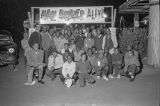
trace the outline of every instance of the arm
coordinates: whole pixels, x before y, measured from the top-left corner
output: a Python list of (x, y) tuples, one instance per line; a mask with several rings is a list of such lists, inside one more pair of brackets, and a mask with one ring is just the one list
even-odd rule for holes
[(54, 67), (53, 60), (52, 54), (50, 57), (49, 55), (48, 62), (48, 69), (51, 70), (52, 70), (52, 67)]
[(65, 69), (66, 67), (65, 62), (62, 67), (62, 74), (64, 77), (64, 79), (67, 75)]
[(105, 47), (105, 42), (106, 36), (103, 37), (102, 45), (102, 49), (106, 48)]
[(63, 62), (63, 58), (64, 57), (60, 56), (59, 55), (58, 62), (57, 66), (55, 66), (55, 69), (61, 68), (63, 66), (64, 60)]
[(72, 78), (76, 70), (76, 64), (74, 63), (71, 68), (70, 77)]

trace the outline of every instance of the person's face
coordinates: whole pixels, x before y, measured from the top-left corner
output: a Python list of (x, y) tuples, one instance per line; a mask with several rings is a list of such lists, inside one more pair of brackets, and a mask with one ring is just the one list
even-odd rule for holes
[(99, 52), (99, 56), (102, 57), (104, 53), (103, 50), (100, 50)]
[(40, 31), (41, 27), (40, 25), (37, 25), (36, 28), (37, 31)]
[(101, 33), (100, 29), (97, 29), (97, 34), (100, 35)]
[(68, 49), (69, 48), (67, 44), (65, 44), (64, 47), (64, 49)]
[(94, 48), (92, 48), (93, 53), (96, 53), (96, 49)]
[(72, 57), (70, 56), (68, 56), (67, 60), (70, 64), (72, 61)]
[(44, 33), (45, 32), (47, 31), (47, 27), (45, 25), (43, 28)]
[(88, 33), (87, 37), (88, 35), (88, 38), (91, 38), (91, 33)]
[(27, 33), (24, 34), (24, 39), (28, 39), (28, 37), (29, 37)]
[(61, 30), (62, 36), (65, 32), (64, 29), (62, 29), (62, 32)]
[(129, 51), (129, 56), (133, 56), (133, 52), (131, 51)]
[(86, 55), (82, 55), (81, 59), (82, 57), (82, 61), (85, 61), (86, 59)]
[(53, 57), (56, 58), (57, 57), (57, 53), (55, 52), (53, 52)]
[(36, 52), (39, 48), (39, 47), (38, 43), (35, 43), (33, 46), (33, 48)]
[(80, 28), (79, 33), (80, 34), (82, 34), (82, 30)]
[(58, 39), (59, 35), (59, 32), (56, 32), (56, 36)]
[(114, 50), (115, 54), (118, 54), (119, 53), (118, 49), (116, 49)]
[(92, 52), (92, 50), (88, 50), (88, 54), (90, 57), (93, 53)]
[(74, 40), (71, 40), (71, 44), (74, 44)]
[(54, 31), (53, 29), (50, 29), (49, 32), (50, 35), (52, 35)]
[(127, 49), (128, 51), (132, 49), (131, 46), (128, 46)]
[(80, 51), (80, 47), (76, 47), (76, 50), (79, 51)]

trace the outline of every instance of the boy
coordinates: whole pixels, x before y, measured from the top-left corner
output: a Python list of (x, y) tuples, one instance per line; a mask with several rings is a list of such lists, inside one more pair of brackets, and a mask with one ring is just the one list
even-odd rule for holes
[(91, 74), (88, 73), (90, 73), (92, 68), (91, 67), (90, 63), (87, 59), (87, 55), (84, 53), (82, 53), (81, 56), (81, 60), (77, 62), (77, 70), (76, 70), (79, 74), (79, 79), (80, 87), (84, 87), (85, 85), (86, 80), (88, 81), (86, 82), (93, 84), (95, 81), (93, 77), (89, 75)]
[(46, 65), (43, 63), (44, 51), (43, 51), (39, 49), (39, 45), (38, 43), (34, 43), (32, 47), (29, 51), (27, 51), (26, 55), (27, 59), (27, 63), (28, 77), (28, 82), (24, 84), (27, 85), (33, 85), (37, 82), (35, 81), (33, 81), (34, 73), (35, 69), (38, 69), (39, 74), (38, 77), (38, 82), (42, 84), (44, 84), (44, 82), (42, 80), (43, 71), (43, 67)]
[(134, 81), (136, 72), (138, 71), (140, 64), (138, 58), (134, 55), (133, 51), (129, 51), (128, 54), (127, 58), (126, 56), (125, 58), (124, 62), (125, 60), (125, 65), (124, 70), (128, 77), (129, 76), (130, 77), (130, 81)]

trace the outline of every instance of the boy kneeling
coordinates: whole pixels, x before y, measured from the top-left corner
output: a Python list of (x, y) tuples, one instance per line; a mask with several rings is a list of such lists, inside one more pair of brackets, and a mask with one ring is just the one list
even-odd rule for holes
[(130, 78), (130, 81), (134, 81), (135, 77), (135, 73), (136, 75), (137, 71), (139, 71), (139, 68), (140, 64), (138, 58), (134, 55), (133, 51), (129, 51), (128, 53), (128, 57), (125, 57), (125, 65), (124, 70), (126, 74), (126, 76)]
[(76, 68), (76, 64), (77, 63), (73, 62), (72, 56), (70, 55), (69, 54), (67, 60), (63, 65), (62, 70), (62, 74), (64, 78), (64, 83), (68, 86), (66, 87), (70, 88), (76, 79), (75, 72)]
[(43, 51), (39, 49), (39, 45), (38, 43), (34, 43), (32, 46), (32, 47), (29, 51), (28, 50), (26, 54), (27, 60), (27, 67), (26, 67), (28, 71), (28, 82), (24, 84), (27, 85), (33, 85), (37, 82), (35, 81), (33, 81), (34, 73), (35, 70), (38, 70), (39, 75), (38, 76), (38, 82), (42, 84), (44, 84), (43, 80), (42, 82), (43, 69), (45, 65), (43, 62), (44, 53)]

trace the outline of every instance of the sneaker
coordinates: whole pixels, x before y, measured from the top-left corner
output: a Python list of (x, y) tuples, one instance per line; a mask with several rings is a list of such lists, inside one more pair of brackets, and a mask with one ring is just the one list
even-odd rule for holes
[(130, 81), (131, 82), (133, 82), (135, 78), (133, 77), (135, 76), (131, 76)]
[(39, 80), (38, 83), (45, 84), (45, 82), (41, 80)]
[(33, 82), (28, 85), (32, 85), (36, 84), (36, 82), (35, 80), (33, 81), (31, 81)]
[(32, 83), (27, 82), (23, 84), (27, 85), (30, 85)]
[(117, 77), (119, 79), (122, 77), (118, 74)]
[(105, 76), (103, 76), (103, 80), (104, 78), (107, 82), (109, 79)]
[(97, 79), (100, 79), (100, 76), (97, 76)]
[(111, 75), (109, 75), (109, 78), (113, 79), (114, 77)]

